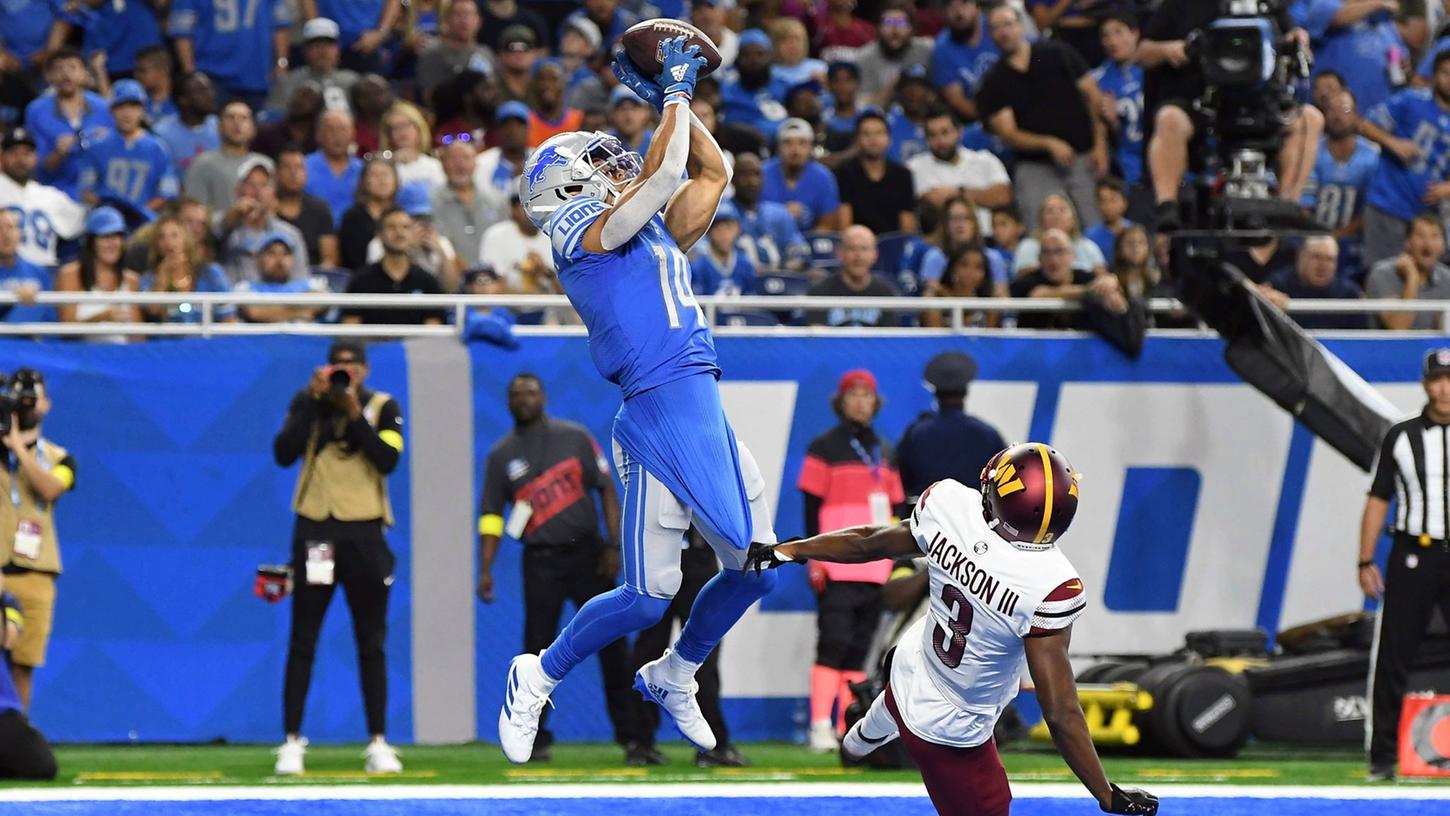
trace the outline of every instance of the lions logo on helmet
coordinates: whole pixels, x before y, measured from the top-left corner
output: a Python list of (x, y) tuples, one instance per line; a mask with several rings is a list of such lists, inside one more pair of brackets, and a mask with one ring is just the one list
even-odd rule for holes
[(600, 132), (568, 132), (551, 137), (538, 148), (526, 163), (519, 181), (519, 197), (530, 220), (542, 230), (552, 214), (570, 199), (581, 195), (595, 197), (608, 204), (625, 186), (639, 175), (643, 160), (637, 152), (629, 151), (616, 136)]

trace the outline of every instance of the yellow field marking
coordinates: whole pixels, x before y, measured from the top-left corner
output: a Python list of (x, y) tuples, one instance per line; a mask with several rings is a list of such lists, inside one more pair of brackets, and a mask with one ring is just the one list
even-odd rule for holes
[(767, 774), (771, 775), (804, 776), (834, 776), (857, 775), (864, 773), (863, 769), (857, 768), (831, 767), (820, 767), (818, 768), (719, 768), (713, 769), (713, 775), (728, 776), (745, 776)]
[(648, 770), (641, 768), (624, 768), (620, 769), (518, 769), (505, 771), (506, 778), (530, 779), (549, 779), (582, 778), (586, 777), (606, 779), (613, 778), (640, 778), (648, 776)]
[(1147, 778), (1155, 778), (1170, 777), (1186, 779), (1259, 779), (1278, 778), (1283, 774), (1278, 770), (1267, 768), (1222, 769), (1198, 769), (1194, 770), (1171, 768), (1147, 768), (1135, 772), (1135, 775)]
[(377, 774), (360, 771), (337, 770), (339, 771), (330, 771), (304, 772), (301, 776), (272, 777), (272, 779), (302, 780), (310, 782), (333, 780), (345, 780), (349, 781), (368, 780), (376, 780), (382, 782), (401, 779), (432, 779), (439, 776), (439, 772), (435, 770), (420, 770), (389, 774)]
[(112, 772), (83, 772), (76, 774), (75, 782), (116, 782), (121, 781), (142, 782), (209, 780), (223, 778), (221, 771), (184, 771), (162, 772), (120, 771)]

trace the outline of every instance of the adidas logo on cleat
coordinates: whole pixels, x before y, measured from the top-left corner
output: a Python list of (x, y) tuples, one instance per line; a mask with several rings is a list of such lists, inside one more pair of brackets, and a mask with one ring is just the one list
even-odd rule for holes
[(651, 695), (662, 704), (670, 692), (669, 691), (655, 684), (651, 683), (647, 685)]

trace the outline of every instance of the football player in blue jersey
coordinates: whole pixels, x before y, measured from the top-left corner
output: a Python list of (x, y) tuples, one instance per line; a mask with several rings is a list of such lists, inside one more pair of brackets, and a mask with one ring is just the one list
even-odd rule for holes
[(543, 142), (525, 164), (519, 195), (530, 218), (551, 238), (560, 283), (588, 328), (591, 355), (601, 374), (620, 387), (624, 399), (613, 426), (614, 457), (624, 484), (623, 557), (625, 584), (587, 602), (544, 653), (519, 655), (511, 663), (498, 727), (502, 749), (513, 763), (530, 759), (541, 711), (554, 687), (573, 667), (605, 645), (658, 621), (681, 584), (680, 557), (685, 534), (692, 522), (703, 533), (725, 566), (700, 592), (677, 642), (664, 656), (639, 668), (634, 687), (670, 714), (681, 733), (702, 750), (714, 750), (717, 741), (696, 703), (695, 672), (735, 621), (774, 584), (740, 571), (752, 542), (775, 541), (763, 480), (753, 457), (738, 442), (724, 414), (717, 383), (720, 373), (710, 332), (690, 288), (686, 252), (708, 230), (731, 176), (722, 151), (688, 105), (704, 60), (682, 36), (661, 43), (663, 72), (653, 82), (641, 77), (621, 51), (612, 67), (620, 81), (663, 112), (646, 157), (626, 151), (615, 136), (571, 131)]
[(1377, 171), (1370, 185), (1363, 217), (1364, 265), (1367, 269), (1382, 260), (1399, 254), (1411, 220), (1419, 213), (1439, 205), (1450, 196), (1450, 87), (1450, 50), (1435, 57), (1430, 87), (1404, 89), (1366, 114), (1359, 126), (1360, 132), (1382, 148)]

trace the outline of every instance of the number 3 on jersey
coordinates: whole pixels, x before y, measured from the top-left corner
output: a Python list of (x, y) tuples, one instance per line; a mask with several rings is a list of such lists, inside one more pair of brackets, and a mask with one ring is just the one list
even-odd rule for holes
[(704, 316), (690, 288), (688, 259), (676, 248), (653, 244), (652, 248), (658, 262), (659, 279), (662, 296), (669, 320), (670, 328), (675, 329), (681, 328), (680, 311), (681, 307), (694, 309), (701, 324), (704, 324)]
[(952, 584), (945, 584), (942, 589), (941, 600), (950, 608), (954, 607), (953, 615), (948, 624), (950, 634), (940, 625), (935, 626), (933, 636), (933, 645), (936, 655), (947, 668), (954, 669), (959, 666), (964, 656), (967, 636), (971, 633), (974, 614), (974, 609), (960, 588)]

